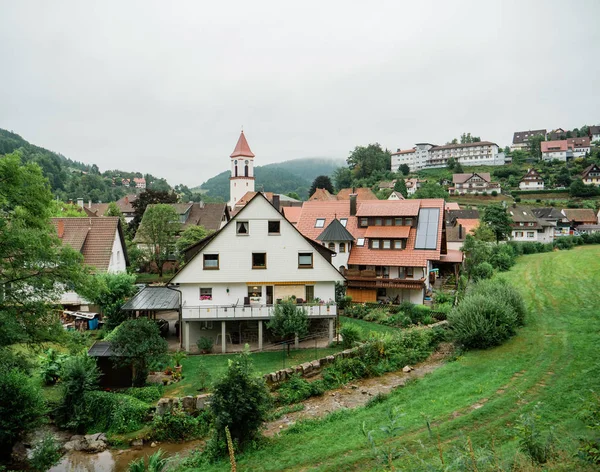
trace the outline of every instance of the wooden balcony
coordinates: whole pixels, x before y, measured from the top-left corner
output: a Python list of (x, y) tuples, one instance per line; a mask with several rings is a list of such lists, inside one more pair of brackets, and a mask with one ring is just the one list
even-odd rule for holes
[[(182, 306), (182, 316), (183, 320), (244, 320), (258, 319), (267, 320), (274, 315), (274, 305), (251, 304), (234, 306), (230, 305), (218, 305)], [(312, 318), (329, 318), (337, 316), (337, 306), (333, 304), (302, 304), (297, 306), (304, 308), (307, 312), (308, 316)]]
[(353, 288), (372, 288), (370, 289), (383, 288), (412, 289), (415, 290), (425, 288), (425, 284), (426, 280), (424, 278), (418, 279), (410, 279), (374, 277), (347, 275), (346, 278), (348, 287)]

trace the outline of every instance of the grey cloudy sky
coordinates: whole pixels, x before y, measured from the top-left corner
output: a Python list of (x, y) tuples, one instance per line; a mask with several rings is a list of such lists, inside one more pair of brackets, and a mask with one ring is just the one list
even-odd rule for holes
[(97, 163), (102, 170), (117, 168), (142, 171), (165, 177), (173, 184), (197, 185), (227, 167), (242, 124), (258, 165), (311, 156), (345, 158), (354, 146), (377, 142), (391, 149), (408, 148), (420, 140), (443, 144), (466, 130), (503, 146), (510, 143), (513, 130), (580, 126), (600, 123), (600, 51), (600, 1), (320, 1), (287, 2), (283, 1), (58, 1), (0, 0), (0, 126), (21, 134), (26, 140), (87, 163)]

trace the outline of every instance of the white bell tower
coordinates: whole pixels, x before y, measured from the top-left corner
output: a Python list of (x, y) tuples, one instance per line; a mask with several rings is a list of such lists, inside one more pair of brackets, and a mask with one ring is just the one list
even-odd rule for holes
[(230, 189), (230, 196), (229, 206), (232, 210), (235, 205), (246, 193), (255, 191), (254, 164), (254, 155), (250, 149), (248, 143), (242, 130), (234, 151), (230, 156), (231, 164)]

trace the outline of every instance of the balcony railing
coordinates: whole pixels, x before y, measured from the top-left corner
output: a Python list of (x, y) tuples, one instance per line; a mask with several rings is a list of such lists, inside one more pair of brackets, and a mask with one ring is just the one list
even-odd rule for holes
[(416, 289), (421, 289), (425, 287), (425, 278), (417, 279), (394, 278), (378, 277), (350, 276), (346, 276), (348, 287), (361, 288), (383, 288)]
[[(253, 305), (218, 305), (186, 306), (182, 307), (182, 318), (185, 320), (213, 320), (217, 319), (228, 320), (268, 319), (274, 315), (274, 305), (251, 304)], [(331, 317), (337, 315), (337, 306), (333, 304), (298, 304), (298, 306), (305, 309), (309, 317)]]

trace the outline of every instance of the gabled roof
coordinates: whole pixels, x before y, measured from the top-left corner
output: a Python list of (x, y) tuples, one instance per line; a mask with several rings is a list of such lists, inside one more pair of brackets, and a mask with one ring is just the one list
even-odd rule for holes
[(317, 188), (314, 193), (310, 196), (308, 200), (311, 201), (332, 201), (337, 199), (336, 196), (331, 194), (328, 190), (321, 188)]
[(525, 181), (532, 182), (532, 181), (543, 182), (543, 180), (539, 173), (534, 169), (529, 169), (527, 173), (522, 177), (521, 182)]
[(239, 138), (234, 150), (230, 156), (231, 158), (238, 157), (248, 157), (252, 158), (256, 155), (250, 150), (249, 145), (246, 139), (243, 131), (242, 131)]
[(362, 201), (367, 200), (378, 200), (377, 196), (374, 194), (370, 188), (344, 188), (339, 191), (336, 196), (336, 200), (349, 200), (351, 194), (357, 194), (357, 199)]
[(56, 229), (60, 240), (83, 255), (85, 264), (98, 270), (106, 272), (110, 264), (115, 235), (119, 235), (127, 265), (128, 260), (125, 242), (119, 218), (115, 217), (92, 218), (86, 217), (63, 217), (50, 219)]
[(388, 200), (364, 201), (361, 203), (359, 199), (356, 216), (361, 217), (391, 217), (418, 216), (420, 205), (421, 200), (404, 200), (400, 201)]
[(474, 209), (467, 209), (463, 210), (446, 210), (446, 220), (447, 224), (452, 225), (454, 224), (455, 220), (459, 219), (464, 220), (479, 220), (480, 215), (478, 210)]
[(552, 207), (548, 207), (544, 208), (532, 208), (532, 211), (535, 216), (542, 219), (551, 220), (563, 220), (565, 217), (559, 209)]
[(596, 164), (592, 164), (582, 171), (582, 177), (585, 178), (586, 178), (590, 172), (600, 172), (600, 166), (599, 166)]
[(331, 222), (325, 229), (316, 239), (320, 241), (354, 241), (354, 237), (352, 235), (342, 224), (336, 217)]
[(453, 183), (455, 184), (459, 183), (460, 184), (465, 183), (475, 176), (479, 177), (487, 182), (491, 181), (490, 173), (460, 173), (456, 174), (453, 174)]
[(514, 133), (513, 138), (513, 144), (519, 144), (526, 143), (530, 137), (540, 135), (546, 137), (546, 129), (538, 129), (540, 130), (519, 131)]
[(591, 222), (595, 224), (597, 221), (597, 217), (595, 212), (591, 209), (563, 209), (562, 212), (566, 217), (569, 221), (577, 223), (580, 222), (584, 222), (586, 223)]
[(302, 207), (282, 207), (282, 212), (286, 219), (295, 225), (298, 223), (302, 209)]
[[(401, 193), (397, 191), (393, 191), (388, 198), (389, 199), (401, 200), (405, 200), (405, 198)], [(395, 198), (391, 197), (394, 196)]]
[(513, 221), (513, 227), (519, 228), (518, 223), (534, 223), (534, 226), (527, 226), (527, 229), (540, 229), (545, 226), (550, 226), (550, 223), (546, 220), (538, 218), (534, 213), (530, 207), (520, 206), (516, 205), (508, 208), (509, 215)]
[(223, 217), (228, 222), (230, 218), (229, 210), (226, 203), (194, 203), (191, 207), (188, 218), (181, 228), (185, 229), (189, 226), (203, 226), (206, 230), (215, 231), (221, 228)]
[(592, 125), (594, 126), (589, 126), (589, 132), (590, 136), (600, 134), (600, 125)]
[(556, 140), (552, 141), (541, 141), (541, 153), (552, 152), (562, 152), (568, 150), (568, 145), (567, 140)]
[(589, 147), (590, 147), (590, 138), (587, 136), (583, 137), (567, 138), (567, 144), (570, 148)]

